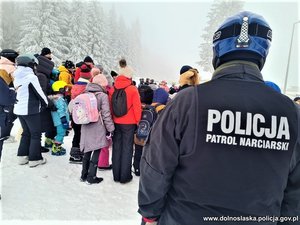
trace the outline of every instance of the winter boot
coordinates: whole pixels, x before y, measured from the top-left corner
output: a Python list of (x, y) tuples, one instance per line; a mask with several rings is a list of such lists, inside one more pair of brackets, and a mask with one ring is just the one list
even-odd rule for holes
[(52, 150), (51, 154), (54, 155), (59, 156), (64, 155), (66, 154), (66, 150), (61, 146), (61, 143), (54, 143), (52, 147)]
[(88, 172), (90, 164), (90, 160), (88, 159), (83, 158), (82, 163), (82, 170), (81, 174), (80, 181), (85, 182), (87, 180)]
[(44, 148), (45, 147), (46, 148), (50, 148), (51, 149), (54, 143), (54, 142), (55, 141), (50, 138), (45, 138)]
[(46, 158), (43, 158), (40, 160), (29, 161), (29, 167), (31, 168), (36, 167), (36, 166), (45, 164), (47, 162)]
[(102, 180), (103, 182), (103, 178), (96, 177), (97, 169), (97, 164), (94, 164), (91, 160), (90, 162), (87, 178), (87, 184), (96, 184), (101, 182)]
[(81, 152), (79, 147), (72, 147), (70, 153), (70, 157), (69, 162), (72, 163), (79, 164), (77, 163), (82, 163), (83, 157), (83, 153)]

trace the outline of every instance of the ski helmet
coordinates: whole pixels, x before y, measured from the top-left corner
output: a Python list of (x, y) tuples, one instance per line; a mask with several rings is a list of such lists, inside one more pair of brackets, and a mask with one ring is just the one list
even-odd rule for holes
[(271, 43), (272, 37), (272, 31), (270, 27), (263, 17), (257, 14), (251, 12), (245, 11), (237, 14), (225, 20), (225, 21), (218, 29), (214, 34), (213, 39), (213, 61), (212, 61), (214, 68), (216, 68), (223, 63), (232, 60), (246, 60), (253, 61), (259, 66), (260, 70), (263, 68)]
[(67, 87), (67, 83), (63, 81), (56, 81), (52, 84), (52, 88), (54, 92), (63, 92), (65, 87), (66, 85)]
[(34, 55), (26, 54), (24, 55), (20, 55), (16, 58), (16, 62), (17, 66), (21, 66), (28, 67), (32, 68), (32, 69), (39, 64), (38, 60)]

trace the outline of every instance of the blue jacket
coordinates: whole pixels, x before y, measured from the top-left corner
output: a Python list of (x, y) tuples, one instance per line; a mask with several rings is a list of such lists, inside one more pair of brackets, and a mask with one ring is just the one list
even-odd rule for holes
[(61, 95), (57, 95), (58, 97), (59, 98), (55, 98), (53, 101), (57, 109), (57, 111), (51, 111), (52, 118), (53, 120), (54, 126), (58, 126), (62, 124), (61, 122), (61, 118), (65, 116), (68, 122), (70, 121), (69, 115), (68, 108), (67, 104), (65, 100)]

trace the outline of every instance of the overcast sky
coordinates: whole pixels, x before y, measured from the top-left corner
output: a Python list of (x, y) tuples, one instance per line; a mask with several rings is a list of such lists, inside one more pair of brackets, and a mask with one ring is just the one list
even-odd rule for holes
[[(123, 17), (125, 21), (130, 22), (138, 19), (140, 23), (142, 32), (142, 39), (144, 50), (142, 56), (146, 58), (146, 63), (145, 68), (148, 73), (141, 76), (149, 76), (158, 79), (166, 79), (170, 81), (178, 81), (179, 71), (182, 65), (188, 64), (197, 68), (201, 71), (201, 67), (195, 63), (199, 60), (199, 52), (200, 38), (207, 21), (207, 14), (212, 4), (212, 1), (202, 1), (198, 0), (193, 2), (175, 1), (168, 1), (132, 2), (124, 1), (116, 2), (106, 1), (105, 8), (115, 7), (117, 13)], [(293, 24), (294, 22), (299, 20), (299, 6), (298, 1), (293, 1), (289, 2), (283, 1), (251, 1), (247, 0), (243, 10), (251, 11), (263, 15), (273, 30), (273, 40), (268, 59), (263, 70), (263, 74), (266, 80), (271, 80), (277, 83), (282, 88), (287, 66), (288, 55)], [(290, 65), (289, 84), (297, 82), (299, 58), (297, 53), (299, 49), (292, 50), (292, 57)], [(292, 46), (295, 47), (297, 40)]]

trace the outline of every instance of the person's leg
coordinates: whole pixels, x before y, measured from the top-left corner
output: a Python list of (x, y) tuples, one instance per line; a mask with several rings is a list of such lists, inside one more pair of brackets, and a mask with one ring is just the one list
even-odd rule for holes
[(54, 142), (54, 138), (55, 138), (57, 131), (56, 133), (56, 129), (53, 129), (55, 130), (45, 132), (45, 140), (44, 147), (47, 148), (52, 148)]
[(136, 176), (140, 176), (140, 161), (143, 149), (143, 146), (139, 145), (136, 145), (135, 143), (134, 159), (133, 165), (134, 167), (134, 172)]
[(101, 150), (96, 150), (92, 152), (94, 153), (93, 154), (90, 162), (88, 174), (87, 179), (88, 184), (99, 183), (104, 179), (96, 176), (97, 172), (97, 167), (99, 155)]
[(19, 120), (22, 128), (23, 130), (22, 135), (21, 133), (21, 138), (18, 150), (17, 156), (27, 156), (27, 158), (29, 154), (30, 140), (31, 138), (29, 129), (26, 122), (24, 118), (24, 116), (19, 116)]
[(0, 163), (1, 161), (2, 152), (3, 144), (4, 140), (1, 140), (0, 138)]
[(120, 183), (124, 183), (128, 182), (132, 180), (131, 170), (132, 166), (133, 149), (134, 137), (134, 132), (136, 128), (136, 125), (132, 124), (125, 124), (121, 125), (123, 137), (122, 135), (122, 144), (123, 142), (122, 151), (121, 164)]
[(33, 161), (42, 160), (43, 158), (41, 154), (41, 123), (40, 114), (32, 114), (34, 115), (29, 115), (22, 117), (24, 118), (29, 129), (30, 135), (29, 158), (29, 161)]
[(74, 133), (74, 134), (72, 142), (72, 147), (78, 147), (78, 148), (80, 147), (80, 143), (81, 129), (81, 125), (79, 125), (75, 123), (74, 122), (72, 119), (72, 126)]
[(113, 148), (112, 155), (113, 173), (114, 181), (120, 181), (121, 159), (122, 153), (122, 145), (123, 147), (122, 138), (122, 132), (120, 126), (122, 125), (118, 124), (115, 124), (115, 132), (114, 132), (112, 148)]
[(66, 152), (66, 150), (61, 146), (63, 142), (66, 131), (61, 124), (56, 127), (56, 131), (57, 135), (55, 137), (54, 143), (52, 147), (52, 155), (58, 155), (56, 156), (64, 155)]
[(86, 181), (88, 175), (88, 171), (90, 163), (91, 156), (92, 152), (86, 152), (88, 153), (84, 153), (82, 164), (82, 169), (81, 176), (80, 180), (84, 182), (85, 181)]

